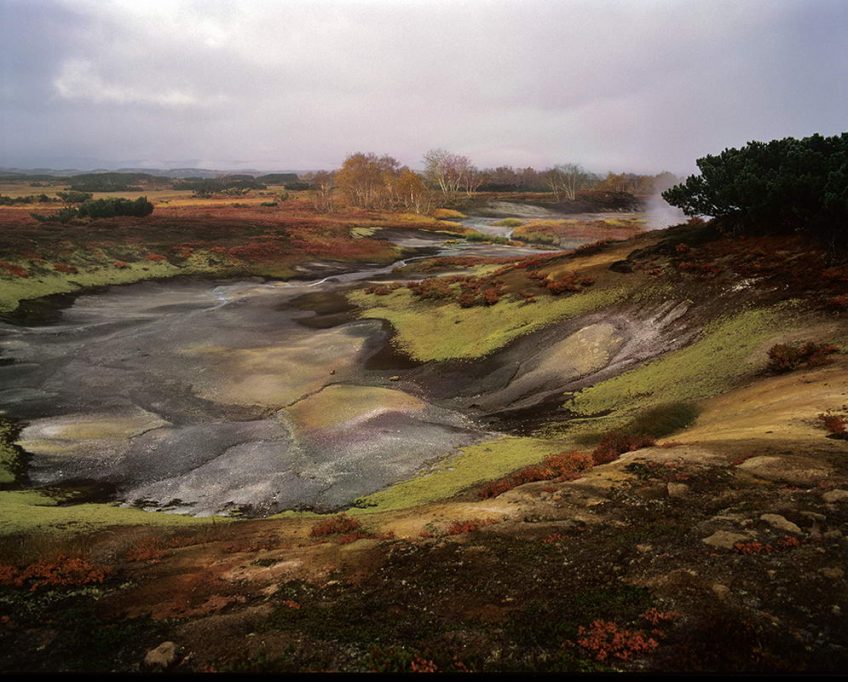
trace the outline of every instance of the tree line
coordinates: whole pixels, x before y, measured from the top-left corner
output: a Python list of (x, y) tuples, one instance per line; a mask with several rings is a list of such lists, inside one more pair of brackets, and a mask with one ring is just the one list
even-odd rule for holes
[(349, 155), (338, 170), (309, 173), (301, 177), (313, 188), (316, 208), (324, 212), (332, 212), (338, 196), (342, 196), (347, 204), (363, 208), (429, 213), (437, 204), (449, 203), (461, 196), (470, 197), (479, 192), (550, 192), (556, 201), (574, 201), (579, 191), (590, 190), (646, 195), (676, 183), (679, 179), (667, 172), (656, 175), (641, 175), (630, 173), (609, 173), (605, 176), (596, 175), (573, 163), (559, 164), (542, 171), (529, 167), (521, 169), (505, 166), (489, 169), (479, 169), (465, 156), (435, 148), (424, 154), (424, 172), (416, 172), (390, 156), (359, 152)]

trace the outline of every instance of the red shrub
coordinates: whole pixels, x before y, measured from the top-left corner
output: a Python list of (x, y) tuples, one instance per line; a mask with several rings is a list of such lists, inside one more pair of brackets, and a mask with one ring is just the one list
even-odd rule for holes
[(848, 422), (845, 417), (839, 415), (829, 414), (821, 414), (817, 417), (823, 424), (825, 428), (830, 434), (837, 435), (846, 435), (848, 432)]
[(336, 516), (328, 518), (317, 523), (310, 531), (310, 537), (323, 537), (333, 535), (348, 534), (361, 530), (361, 524), (357, 519), (341, 514)]
[(160, 254), (154, 253), (149, 253), (146, 257), (148, 261), (155, 262), (159, 262), (167, 260), (165, 256)]
[(578, 451), (568, 453), (562, 453), (547, 457), (542, 463), (525, 467), (503, 478), (485, 484), (478, 493), (482, 499), (496, 497), (518, 486), (528, 483), (545, 480), (573, 480), (592, 467), (593, 461), (591, 455)]
[(127, 268), (129, 264), (125, 262), (120, 260), (117, 260), (113, 262), (113, 266), (120, 269)]
[(649, 436), (642, 434), (630, 434), (618, 431), (613, 431), (604, 436), (601, 441), (592, 453), (592, 457), (595, 464), (602, 464), (611, 462), (615, 460), (622, 454), (655, 445), (655, 439)]
[(545, 287), (552, 294), (557, 295), (567, 292), (579, 292), (584, 288), (592, 285), (595, 281), (590, 278), (581, 276), (572, 272), (567, 272), (553, 280), (545, 280), (543, 277), (540, 285)]
[(431, 660), (417, 656), (410, 662), (410, 671), (414, 673), (434, 673), (438, 672), (438, 666)]
[(103, 583), (110, 572), (108, 568), (95, 565), (81, 558), (61, 555), (50, 561), (46, 560), (38, 561), (20, 570), (8, 565), (0, 565), (0, 585), (19, 588), (28, 587), (31, 592), (45, 586), (54, 587), (80, 586)]
[(832, 344), (823, 344), (809, 341), (804, 343), (788, 344), (777, 344), (768, 350), (769, 361), (767, 368), (774, 373), (785, 373), (796, 369), (803, 365), (810, 368), (827, 364), (829, 356), (838, 352), (839, 348)]
[(472, 532), (486, 526), (497, 524), (499, 520), (493, 519), (476, 519), (472, 520), (460, 520), (451, 522), (446, 531), (446, 534), (451, 535), (457, 535)]
[(74, 274), (78, 272), (78, 269), (74, 266), (62, 263), (53, 263), (53, 269), (58, 272), (69, 274)]
[(0, 261), (0, 269), (4, 270), (10, 274), (16, 277), (23, 278), (28, 278), (29, 274), (27, 270), (21, 266), (11, 263), (4, 261)]
[(590, 652), (597, 661), (603, 661), (611, 656), (623, 661), (629, 661), (635, 656), (648, 653), (656, 649), (659, 645), (657, 641), (645, 635), (642, 630), (628, 630), (620, 627), (614, 622), (602, 620), (595, 620), (588, 628), (579, 626), (577, 644)]

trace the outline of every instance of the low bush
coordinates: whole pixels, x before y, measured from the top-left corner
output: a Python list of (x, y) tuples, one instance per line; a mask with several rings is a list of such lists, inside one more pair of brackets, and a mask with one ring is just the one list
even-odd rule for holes
[(587, 453), (575, 451), (568, 453), (562, 453), (545, 458), (540, 464), (525, 467), (503, 478), (485, 484), (479, 491), (479, 496), (484, 499), (496, 497), (518, 486), (528, 483), (546, 480), (572, 480), (578, 478), (593, 466), (593, 457)]
[(61, 555), (52, 560), (41, 560), (21, 569), (5, 564), (0, 564), (0, 585), (8, 587), (27, 588), (31, 591), (35, 591), (43, 587), (72, 587), (103, 583), (110, 572), (108, 568), (96, 565), (82, 558)]
[(640, 433), (630, 433), (622, 431), (614, 431), (605, 435), (592, 453), (593, 462), (597, 465), (611, 462), (615, 460), (622, 454), (643, 448), (653, 446), (657, 443), (654, 438), (646, 434)]
[(844, 416), (833, 414), (821, 414), (817, 417), (824, 427), (831, 435), (839, 437), (848, 438), (848, 421)]
[(321, 521), (310, 529), (310, 537), (323, 537), (335, 535), (344, 535), (354, 533), (361, 530), (362, 527), (359, 521), (344, 514), (341, 514)]
[(811, 368), (826, 364), (829, 360), (829, 356), (838, 352), (839, 348), (832, 344), (810, 342), (790, 344), (778, 344), (771, 347), (768, 352), (768, 370), (774, 373), (785, 373), (802, 367)]

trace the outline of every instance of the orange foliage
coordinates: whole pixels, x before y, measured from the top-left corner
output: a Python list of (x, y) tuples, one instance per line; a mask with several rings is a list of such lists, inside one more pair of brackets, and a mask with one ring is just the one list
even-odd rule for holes
[(27, 270), (21, 266), (8, 262), (4, 261), (0, 261), (0, 269), (4, 270), (10, 274), (16, 277), (23, 278), (28, 278), (29, 274)]
[(769, 349), (768, 354), (769, 359), (768, 369), (775, 373), (783, 373), (791, 371), (803, 366), (811, 368), (823, 365), (829, 361), (828, 356), (838, 352), (839, 348), (832, 344), (823, 344), (809, 341), (802, 344), (778, 344)]
[(19, 588), (28, 587), (31, 592), (43, 587), (59, 587), (78, 586), (94, 584), (102, 584), (110, 572), (108, 568), (95, 565), (81, 558), (61, 555), (51, 561), (43, 560), (34, 563), (21, 570), (9, 565), (0, 565), (0, 585)]
[(848, 422), (845, 417), (839, 415), (829, 414), (820, 414), (818, 418), (828, 432), (834, 435), (846, 435), (848, 432)]
[(526, 467), (514, 472), (508, 476), (486, 484), (479, 490), (479, 496), (484, 499), (498, 496), (518, 486), (528, 483), (545, 480), (558, 480), (563, 481), (576, 479), (593, 466), (592, 456), (586, 453), (575, 451), (570, 453), (562, 453), (548, 457), (539, 464)]
[(592, 458), (595, 464), (602, 464), (611, 462), (615, 460), (622, 454), (643, 448), (655, 445), (655, 439), (649, 436), (642, 434), (631, 434), (615, 431), (607, 434), (592, 452)]
[(361, 530), (361, 524), (358, 520), (340, 513), (339, 515), (323, 520), (313, 526), (310, 532), (310, 537), (322, 537), (334, 535), (350, 534)]
[(495, 519), (475, 519), (473, 520), (459, 520), (451, 522), (451, 523), (446, 530), (447, 535), (456, 535), (463, 534), (475, 531), (483, 527), (499, 523), (499, 521)]
[(587, 650), (598, 661), (604, 661), (611, 657), (624, 661), (629, 661), (635, 656), (649, 653), (656, 649), (659, 645), (655, 639), (646, 636), (642, 630), (630, 630), (621, 628), (614, 622), (602, 620), (594, 620), (588, 628), (579, 626), (577, 644)]

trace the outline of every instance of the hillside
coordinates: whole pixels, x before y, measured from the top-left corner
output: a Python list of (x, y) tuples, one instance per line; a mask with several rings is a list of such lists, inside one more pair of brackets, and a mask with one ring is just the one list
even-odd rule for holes
[(694, 220), (691, 224), (564, 252), (525, 255), (428, 256), (343, 289), (298, 298), (314, 330), (354, 323), (384, 325), (386, 343), (365, 347), (365, 366), (348, 374), (338, 364), (292, 411), (303, 433), (316, 437), (387, 415), (460, 413), (482, 429), (472, 442), (331, 515), (289, 511), (266, 518), (224, 518), (153, 514), (101, 502), (95, 489), (72, 492), (17, 484), (0, 493), (3, 558), (3, 669), (146, 669), (160, 665), (144, 655), (162, 642), (160, 663), (175, 670), (702, 671), (837, 671), (844, 668), (845, 524), (848, 519), (848, 442), (844, 438), (848, 406), (848, 269), (798, 235), (739, 237)]

